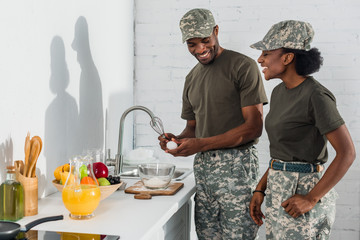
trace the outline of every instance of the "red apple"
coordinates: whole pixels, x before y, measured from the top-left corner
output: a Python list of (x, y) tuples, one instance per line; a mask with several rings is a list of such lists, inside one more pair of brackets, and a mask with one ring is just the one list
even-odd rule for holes
[(108, 169), (106, 165), (104, 163), (100, 162), (96, 162), (94, 163), (93, 164), (93, 171), (95, 175), (96, 178), (107, 178), (108, 176)]

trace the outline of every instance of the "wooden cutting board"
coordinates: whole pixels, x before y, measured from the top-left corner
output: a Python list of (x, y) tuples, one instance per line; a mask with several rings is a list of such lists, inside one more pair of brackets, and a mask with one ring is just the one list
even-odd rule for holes
[(184, 185), (184, 183), (180, 182), (173, 182), (165, 189), (157, 190), (159, 189), (147, 189), (140, 180), (133, 185), (125, 189), (125, 193), (138, 194), (149, 194), (153, 196), (158, 195), (173, 195), (181, 189)]

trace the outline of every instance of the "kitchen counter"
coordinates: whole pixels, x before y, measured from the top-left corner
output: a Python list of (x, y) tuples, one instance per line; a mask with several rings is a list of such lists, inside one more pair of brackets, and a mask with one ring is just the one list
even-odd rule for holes
[[(159, 239), (164, 239), (164, 232), (167, 228), (166, 225), (176, 213), (182, 208), (188, 204), (187, 212), (191, 211), (191, 198), (195, 191), (195, 182), (193, 173), (192, 173), (180, 182), (184, 182), (184, 187), (178, 191), (175, 195), (169, 196), (154, 196), (149, 200), (142, 200), (134, 199), (134, 195), (125, 193), (123, 190), (118, 190), (99, 204), (98, 208), (94, 211), (95, 217), (88, 220), (73, 220), (69, 218), (69, 213), (62, 202), (61, 193), (57, 192), (39, 200), (38, 207), (39, 211), (38, 215), (26, 217), (18, 221), (19, 224), (24, 225), (29, 222), (43, 217), (62, 214), (64, 215), (64, 220), (43, 223), (31, 229), (38, 230), (72, 232), (96, 234), (119, 235), (121, 240), (125, 240), (142, 239), (146, 240)], [(122, 179), (127, 183), (127, 187), (132, 186), (139, 179)], [(187, 218), (194, 215), (190, 214), (186, 214)], [(188, 227), (185, 231), (190, 231)]]

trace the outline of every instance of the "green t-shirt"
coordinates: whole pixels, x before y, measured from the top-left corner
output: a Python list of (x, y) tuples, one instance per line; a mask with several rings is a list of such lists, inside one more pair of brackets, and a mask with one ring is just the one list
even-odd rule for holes
[(244, 123), (241, 108), (244, 107), (261, 103), (267, 103), (267, 98), (264, 89), (261, 76), (258, 68), (256, 62), (252, 59), (242, 54), (225, 49), (218, 58), (210, 64), (205, 65), (198, 63), (190, 72), (186, 78), (183, 93), (183, 105), (181, 117), (186, 120), (196, 120), (195, 136), (200, 138), (209, 137), (221, 134)]
[(318, 163), (325, 163), (327, 160), (327, 139), (325, 134), (334, 130), (345, 124), (336, 107), (336, 100), (333, 94), (312, 77), (308, 77), (305, 81), (295, 88), (287, 89), (284, 83), (277, 85), (272, 92), (270, 103), (270, 110), (266, 117), (265, 126), (270, 143), (270, 154), (272, 158), (287, 161)]

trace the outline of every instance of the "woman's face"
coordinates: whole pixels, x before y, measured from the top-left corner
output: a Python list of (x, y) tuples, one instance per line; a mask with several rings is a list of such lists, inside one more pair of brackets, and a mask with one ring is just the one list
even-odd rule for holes
[(286, 55), (285, 53), (284, 55), (282, 49), (277, 49), (275, 50), (264, 50), (258, 59), (258, 62), (263, 68), (262, 72), (264, 73), (264, 77), (267, 81), (268, 80), (276, 78), (282, 78), (282, 76), (286, 69), (286, 63), (285, 59)]

